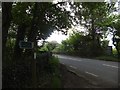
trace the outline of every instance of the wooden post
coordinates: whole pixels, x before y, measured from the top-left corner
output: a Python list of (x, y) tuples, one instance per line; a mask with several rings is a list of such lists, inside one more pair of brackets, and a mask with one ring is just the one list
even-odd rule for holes
[(37, 79), (36, 72), (36, 58), (35, 54), (36, 50), (36, 44), (34, 43), (33, 53), (32, 66), (32, 84), (33, 88), (36, 88), (37, 86), (37, 80), (36, 77)]
[(36, 61), (34, 60), (33, 59), (32, 66), (33, 64), (32, 69), (33, 69), (32, 72), (33, 80), (32, 83), (34, 84), (32, 84), (35, 89), (36, 87)]

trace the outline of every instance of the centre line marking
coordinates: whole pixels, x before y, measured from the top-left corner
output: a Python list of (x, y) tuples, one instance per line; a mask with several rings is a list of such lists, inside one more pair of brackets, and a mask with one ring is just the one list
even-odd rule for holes
[(116, 68), (117, 68), (119, 67), (111, 65), (105, 64), (102, 65), (106, 66)]
[(99, 76), (92, 73), (88, 72), (84, 72), (86, 73), (96, 77), (97, 77)]

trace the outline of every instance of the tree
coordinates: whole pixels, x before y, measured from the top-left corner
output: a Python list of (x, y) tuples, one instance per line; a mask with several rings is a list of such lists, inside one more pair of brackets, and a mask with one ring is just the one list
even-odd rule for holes
[(8, 30), (10, 26), (11, 18), (12, 17), (11, 12), (12, 6), (12, 2), (9, 2), (5, 3), (7, 2), (2, 2), (2, 46), (3, 58), (3, 60), (5, 55), (6, 43), (8, 34)]
[(16, 59), (14, 58), (18, 57), (16, 58), (21, 57), (23, 49), (22, 50), (19, 46), (19, 43), (22, 39), (22, 41), (26, 39), (28, 31), (30, 28), (30, 26), (32, 18), (32, 14), (30, 13), (31, 11), (31, 9), (33, 5), (33, 3), (25, 2), (27, 3), (16, 2), (18, 3), (14, 3), (12, 9), (12, 13), (13, 17), (11, 25), (12, 27), (16, 27), (16, 40), (14, 50), (14, 57), (12, 58)]
[(56, 47), (58, 43), (55, 41), (50, 41), (52, 42), (47, 42), (45, 45), (45, 46), (47, 49), (47, 51), (53, 51)]
[(19, 48), (18, 44), (20, 40), (24, 40), (26, 38), (29, 40), (27, 41), (31, 41), (35, 43), (38, 41), (36, 40), (46, 39), (51, 33), (54, 29), (56, 29), (60, 31), (66, 32), (65, 28), (69, 28), (71, 23), (70, 21), (69, 14), (70, 14), (69, 12), (64, 9), (66, 8), (62, 8), (60, 7), (64, 6), (62, 2), (60, 2), (56, 4), (50, 3), (52, 2), (46, 3), (42, 2), (38, 3), (24, 3), (19, 2), (14, 4), (13, 7), (12, 13), (14, 17), (13, 18), (13, 24), (14, 22), (17, 26), (18, 24), (17, 36), (15, 48), (15, 50), (18, 54), (16, 55), (18, 55), (23, 51)]
[[(10, 85), (7, 87), (11, 87), (15, 86), (18, 87), (22, 87), (22, 83), (24, 83), (23, 78), (26, 80), (26, 77), (32, 72), (28, 72), (31, 71), (30, 65), (31, 67), (31, 60), (34, 62), (32, 58), (33, 50), (25, 50), (25, 51), (19, 48), (19, 41), (24, 40), (34, 42), (35, 45), (38, 39), (39, 40), (45, 39), (51, 34), (53, 30), (57, 29), (58, 31), (62, 31), (66, 33), (67, 29), (71, 26), (71, 21), (70, 23), (71, 17), (69, 17), (69, 15), (70, 13), (62, 6), (65, 6), (63, 2), (60, 2), (56, 4), (54, 4), (51, 2), (45, 2), (47, 3), (39, 2), (25, 2), (27, 3), (21, 2), (14, 2), (10, 8), (8, 3), (6, 3), (4, 8), (4, 4), (3, 6), (3, 16), (4, 14), (3, 21), (3, 28), (5, 28), (7, 27), (3, 32), (4, 32), (3, 36), (5, 35), (7, 36), (3, 38), (3, 42), (5, 38), (7, 41), (7, 45), (9, 48), (11, 39), (12, 38), (14, 38), (14, 42), (12, 43), (15, 43), (14, 48), (14, 56), (12, 60), (14, 59), (14, 61), (6, 68), (4, 68), (3, 76), (4, 86), (6, 83), (6, 87), (8, 83)], [(9, 15), (5, 15), (5, 14), (10, 14), (10, 12), (11, 12), (12, 18), (10, 23), (10, 19)], [(13, 31), (16, 33), (14, 33), (15, 37), (13, 37), (11, 36)], [(5, 77), (6, 74), (10, 78), (8, 81), (6, 77)], [(26, 57), (26, 55), (32, 57), (30, 58)], [(13, 46), (11, 51), (8, 47), (11, 52), (13, 50)], [(11, 59), (7, 58), (6, 61)], [(27, 51), (31, 53), (24, 52)], [(10, 26), (9, 30), (8, 26)], [(26, 65), (26, 61), (28, 61), (27, 63)], [(10, 36), (9, 37), (9, 38), (6, 37)], [(9, 80), (11, 81), (9, 82), (8, 82)], [(13, 79), (16, 78), (15, 80)], [(6, 32), (7, 30), (7, 34)], [(22, 56), (23, 54), (23, 58)], [(22, 76), (22, 80), (21, 78)], [(8, 4), (8, 7), (7, 5)], [(12, 13), (11, 11), (12, 10)], [(6, 12), (7, 10), (7, 13)], [(4, 24), (5, 23), (7, 24)], [(36, 45), (35, 46), (36, 48)], [(16, 62), (17, 61), (19, 62)]]
[(120, 58), (120, 16), (119, 14), (116, 22), (113, 22), (112, 27), (115, 28), (116, 31), (113, 32), (113, 44), (116, 48), (118, 54), (118, 58)]
[(69, 37), (67, 40), (62, 41), (63, 51), (67, 51), (69, 53), (73, 53), (74, 55), (85, 56), (91, 56), (91, 49), (90, 51), (91, 47), (91, 42), (92, 38), (88, 35), (85, 35), (81, 32), (73, 32)]
[(93, 54), (94, 57), (94, 55), (98, 55), (101, 54), (96, 51), (101, 51), (100, 39), (103, 32), (103, 31), (107, 30), (105, 29), (105, 25), (104, 21), (105, 22), (108, 15), (110, 15), (112, 9), (112, 11), (114, 10), (113, 6), (114, 8), (114, 3), (98, 2), (84, 2), (86, 3), (82, 2), (80, 3), (76, 2), (75, 4), (74, 2), (73, 9), (75, 13), (75, 17), (79, 18), (78, 19), (78, 21), (76, 18), (76, 22), (81, 25), (85, 27), (88, 31), (90, 36), (92, 37), (92, 41), (91, 41), (92, 43), (91, 50)]
[(120, 54), (120, 47), (119, 49), (120, 45), (119, 47), (120, 37), (120, 31), (119, 27), (120, 29), (119, 23), (120, 25), (119, 21), (120, 23), (120, 15), (117, 15), (111, 14), (103, 24), (105, 25), (105, 28), (106, 26), (113, 37), (113, 45), (114, 45), (116, 49), (118, 54), (118, 59), (120, 56), (119, 57)]

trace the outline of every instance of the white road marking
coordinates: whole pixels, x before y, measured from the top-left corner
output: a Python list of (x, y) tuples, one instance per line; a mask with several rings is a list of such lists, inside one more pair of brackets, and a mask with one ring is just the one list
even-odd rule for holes
[(96, 77), (97, 77), (99, 76), (92, 73), (88, 72), (84, 72), (86, 73)]
[(102, 64), (102, 65), (115, 68), (119, 68), (116, 66), (106, 64)]
[(69, 58), (65, 57), (59, 57), (59, 58), (72, 60), (75, 61), (81, 61), (83, 60), (73, 59), (75, 58), (71, 58), (67, 57)]
[(63, 62), (62, 64), (64, 64)]
[(77, 67), (71, 66), (69, 66), (75, 69), (77, 69)]

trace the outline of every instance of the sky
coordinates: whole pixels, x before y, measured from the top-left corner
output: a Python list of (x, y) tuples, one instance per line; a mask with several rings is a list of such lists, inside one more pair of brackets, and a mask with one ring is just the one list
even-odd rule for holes
[(58, 41), (56, 42), (61, 43), (61, 41), (67, 39), (68, 37), (68, 35), (63, 35), (62, 32), (55, 31), (50, 35), (51, 36), (47, 38), (46, 41)]

